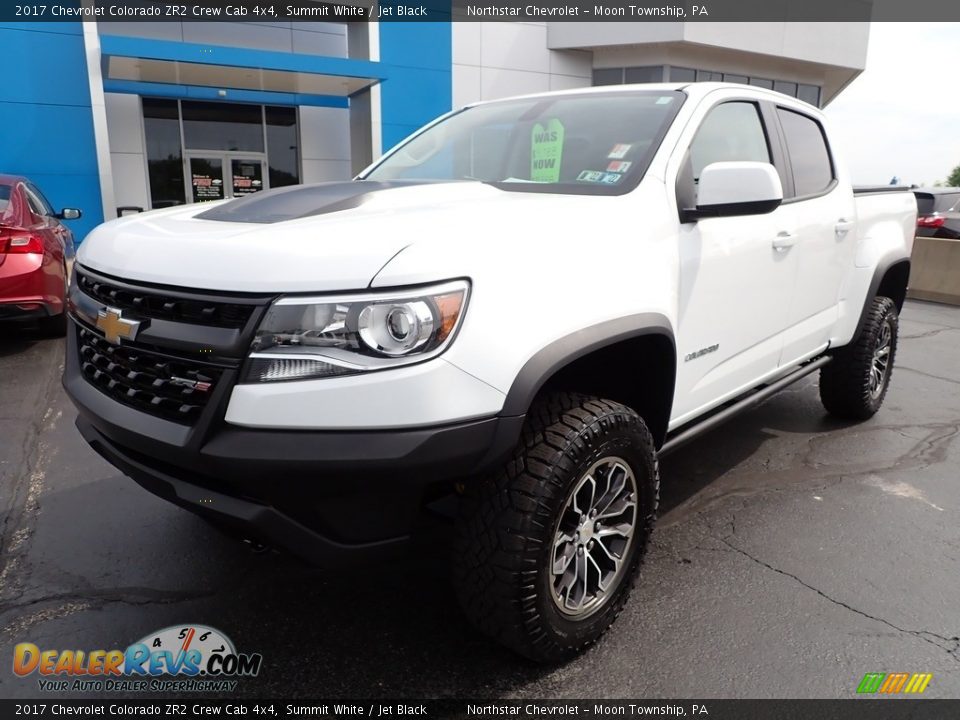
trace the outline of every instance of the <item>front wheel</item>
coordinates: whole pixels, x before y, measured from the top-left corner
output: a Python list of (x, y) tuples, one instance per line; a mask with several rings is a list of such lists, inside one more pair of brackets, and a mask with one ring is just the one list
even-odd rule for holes
[(459, 597), (466, 614), (478, 628), (524, 656), (543, 662), (557, 662), (580, 652), (606, 632), (624, 606), (648, 543), (658, 505), (659, 479), (654, 441), (642, 419), (633, 410), (614, 402), (565, 393), (550, 395), (531, 409), (519, 448), (501, 471), (467, 488), (458, 538), (455, 575)]
[(852, 344), (837, 350), (831, 363), (821, 368), (820, 385), (820, 394), (822, 402), (827, 411), (838, 417), (855, 420), (865, 420), (873, 416), (881, 406), (888, 390), (897, 348), (899, 321), (896, 305), (890, 298), (878, 297), (872, 301), (863, 329)]

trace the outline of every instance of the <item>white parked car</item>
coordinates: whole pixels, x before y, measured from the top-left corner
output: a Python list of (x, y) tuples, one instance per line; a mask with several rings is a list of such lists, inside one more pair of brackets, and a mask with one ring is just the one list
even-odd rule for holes
[(654, 525), (659, 493), (658, 456), (817, 369), (824, 406), (833, 415), (864, 420), (878, 411), (887, 390), (897, 346), (898, 313), (905, 298), (917, 204), (909, 191), (852, 188), (818, 110), (792, 98), (750, 86), (707, 84), (604, 87), (482, 103), (447, 115), (408, 139), (351, 182), (288, 187), (225, 202), (176, 207), (106, 222), (81, 245), (71, 294), (72, 320), (64, 384), (79, 409), (78, 427), (95, 450), (154, 494), (321, 564), (350, 564), (391, 555), (402, 548), (422, 514), (450, 495), (460, 501), (454, 570), (464, 610), (480, 628), (525, 656), (551, 662), (579, 652), (607, 630), (627, 598)]

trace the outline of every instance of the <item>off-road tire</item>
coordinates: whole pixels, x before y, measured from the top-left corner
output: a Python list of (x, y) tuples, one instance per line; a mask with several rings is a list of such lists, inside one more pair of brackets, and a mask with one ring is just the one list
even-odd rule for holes
[[(468, 618), (483, 632), (522, 655), (539, 662), (558, 662), (582, 652), (609, 628), (623, 608), (644, 555), (654, 523), (659, 497), (659, 477), (655, 443), (645, 423), (633, 410), (619, 403), (570, 393), (558, 393), (546, 397), (532, 406), (520, 441), (511, 459), (491, 476), (468, 485), (464, 494), (456, 543), (454, 577), (460, 602)], [(636, 510), (633, 541), (624, 554), (619, 579), (594, 612), (585, 617), (572, 619), (562, 613), (554, 599), (551, 568), (555, 531), (575, 485), (595, 462), (611, 455), (625, 460), (632, 472), (636, 483)]]
[[(863, 328), (854, 342), (836, 351), (831, 362), (821, 369), (819, 386), (821, 401), (828, 412), (836, 417), (853, 420), (866, 420), (873, 416), (881, 406), (888, 390), (896, 355), (899, 320), (896, 305), (890, 298), (876, 297), (872, 302)], [(879, 390), (871, 389), (871, 371), (874, 366), (876, 352), (883, 336), (885, 325), (891, 334), (886, 368)]]

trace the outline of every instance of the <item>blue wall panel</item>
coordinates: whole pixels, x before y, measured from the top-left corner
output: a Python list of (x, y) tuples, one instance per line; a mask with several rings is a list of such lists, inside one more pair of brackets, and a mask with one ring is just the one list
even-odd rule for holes
[(89, 88), (81, 22), (4, 24), (0, 29), (4, 51), (7, 57), (19, 59), (0, 85), (0, 110), (5, 120), (4, 142), (0, 142), (0, 172), (27, 176), (34, 181), (55, 207), (80, 207), (84, 218), (68, 223), (78, 241), (103, 220)]
[(447, 22), (384, 22), (379, 24), (380, 40), (380, 61), (384, 67), (386, 78), (381, 85), (382, 150), (386, 151), (413, 131), (451, 109), (452, 101), (452, 76), (451, 25)]

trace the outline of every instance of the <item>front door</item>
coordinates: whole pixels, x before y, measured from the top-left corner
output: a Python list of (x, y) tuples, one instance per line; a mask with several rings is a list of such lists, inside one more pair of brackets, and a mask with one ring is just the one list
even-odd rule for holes
[(266, 189), (267, 183), (264, 158), (255, 154), (203, 152), (205, 153), (188, 153), (185, 158), (186, 185), (189, 189), (190, 195), (188, 202), (204, 202), (239, 197)]
[[(772, 243), (784, 229), (781, 208), (767, 214), (701, 219), (697, 222), (680, 226), (680, 277), (677, 336), (677, 382), (672, 426), (677, 426), (750, 387), (777, 370), (795, 279), (795, 262), (789, 254), (777, 251)], [(678, 180), (677, 199), (687, 207), (695, 206), (696, 182), (704, 166), (721, 161), (742, 161), (773, 162), (763, 121), (755, 102), (729, 101), (715, 105), (706, 115), (690, 145), (685, 170)]]

